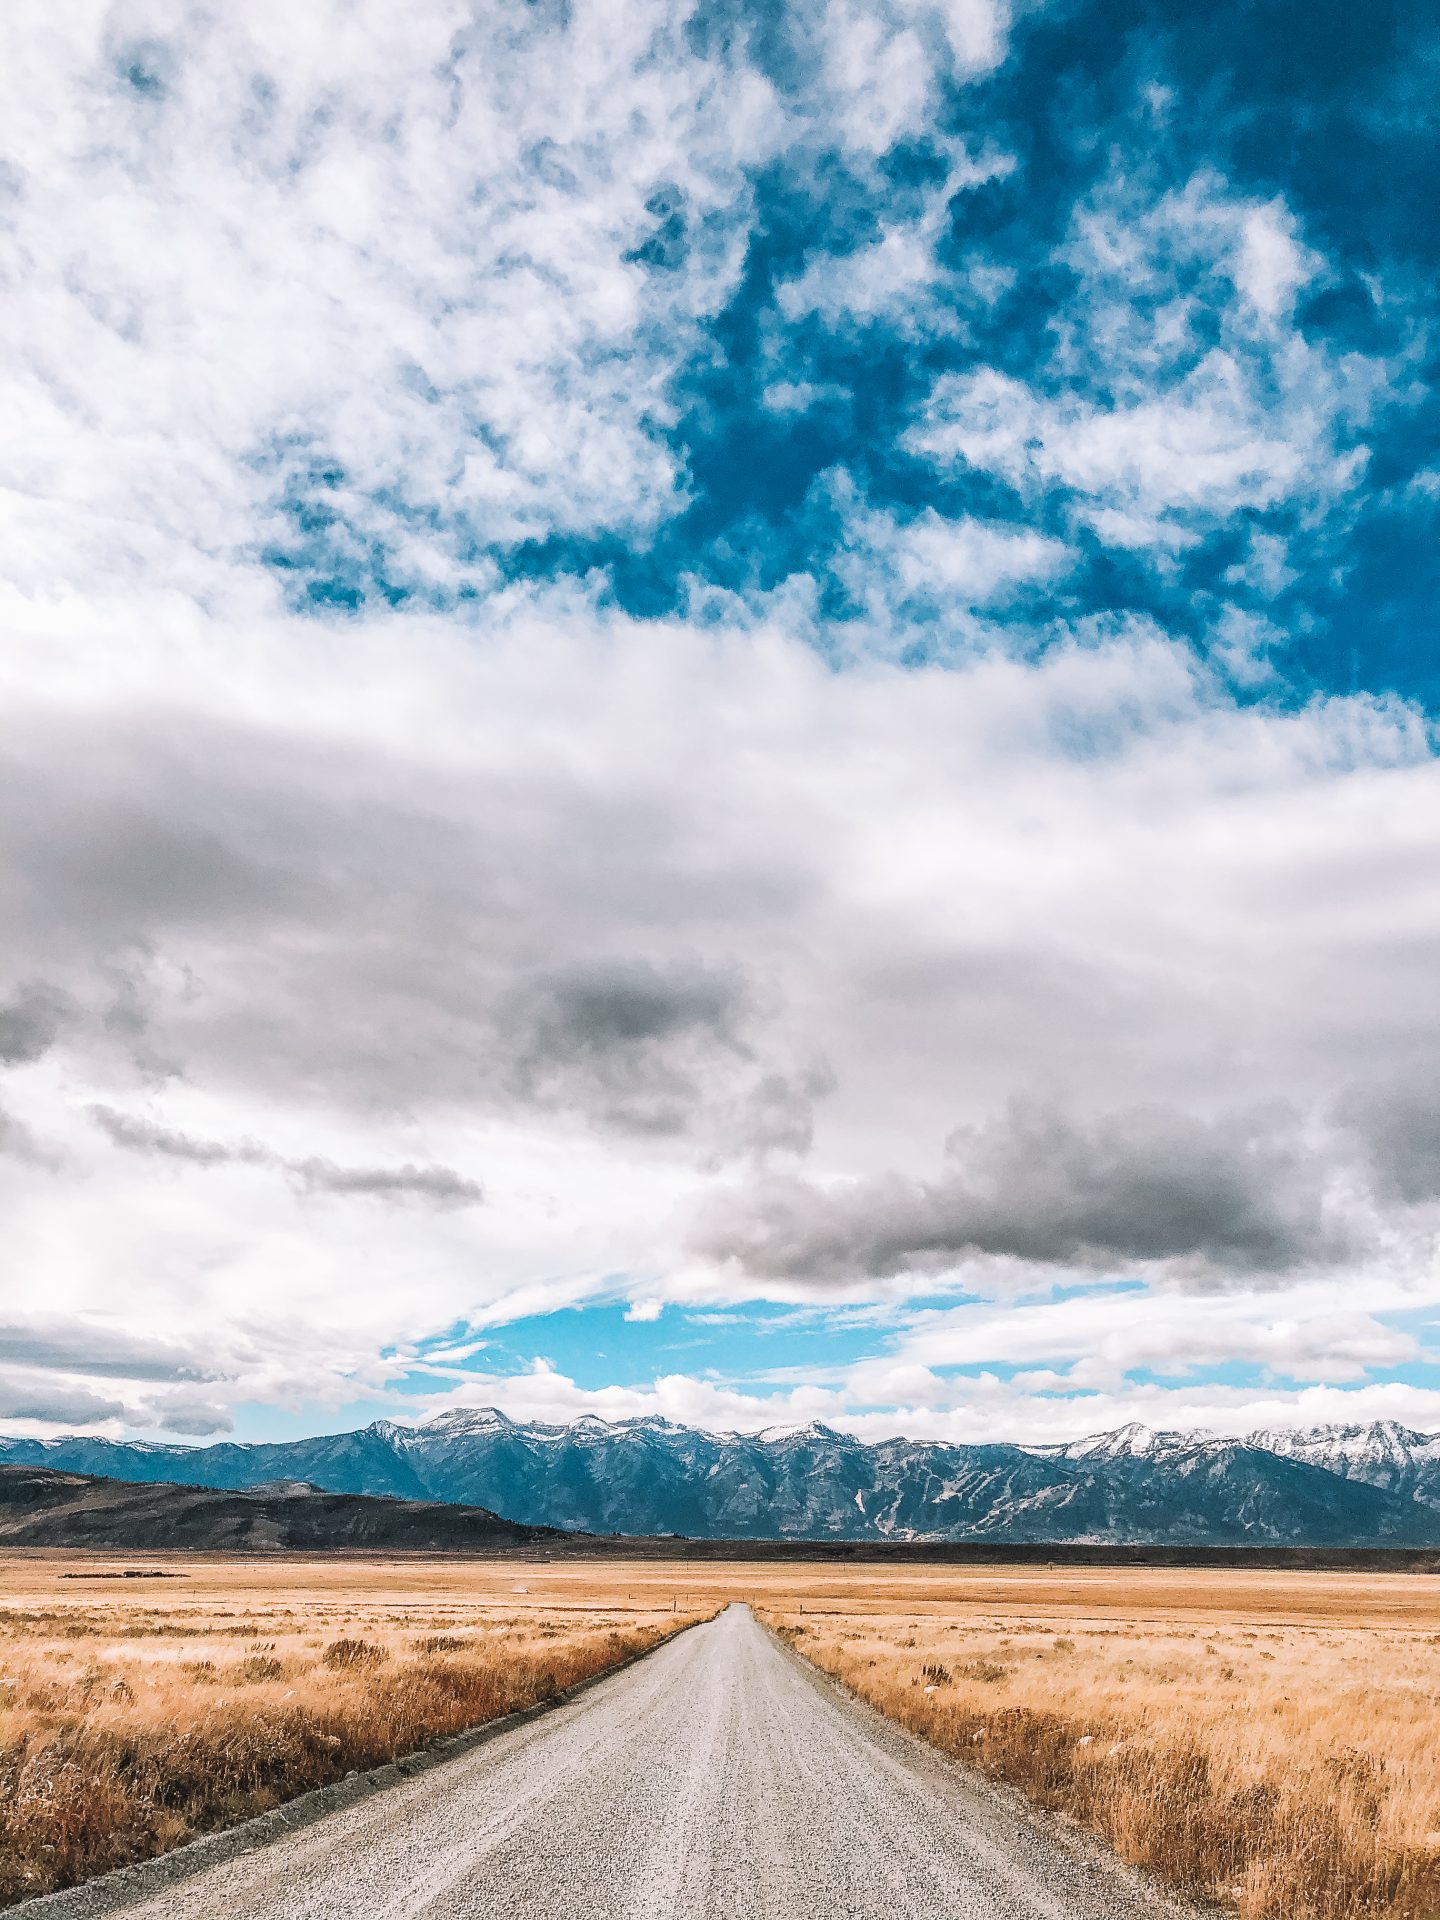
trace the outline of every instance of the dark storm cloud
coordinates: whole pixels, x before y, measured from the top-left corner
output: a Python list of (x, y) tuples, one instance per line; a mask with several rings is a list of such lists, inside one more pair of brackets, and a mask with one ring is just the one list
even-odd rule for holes
[[(568, 775), (537, 766), (524, 799), (525, 827), (491, 828), (518, 804), (512, 784), (484, 768), (424, 805), (377, 787), (369, 756), (205, 719), (180, 749), (135, 715), (77, 764), (67, 731), (42, 721), (0, 761), (0, 809), (16, 795), (2, 900), (17, 950), (43, 958), (71, 942), (75, 989), (104, 1035), (151, 1078), (223, 1079), (274, 1094), (304, 1086), (367, 1110), (567, 1111), (602, 1131), (694, 1140), (697, 1151), (745, 1151), (740, 1110), (756, 1106), (759, 1146), (807, 1134), (805, 1113), (773, 1125), (777, 1075), (792, 1109), (806, 1105), (809, 1068), (766, 1048), (779, 1008), (730, 959), (666, 951), (699, 920), (723, 925), (728, 949), (750, 923), (795, 905), (812, 879), (765, 855), (716, 874), (698, 843), (704, 827), (672, 791), (652, 807), (643, 770), (634, 789), (578, 796)], [(159, 1129), (145, 1150), (197, 1163), (264, 1158), (263, 1147), (174, 1137)], [(40, 1002), (16, 1013), (16, 1044), (38, 1045)], [(46, 770), (63, 763), (77, 770), (60, 784)]]
[[(333, 1406), (410, 1346), (416, 1326), (634, 1283), (636, 1317), (695, 1294), (779, 1294), (954, 1264), (1003, 1293), (1014, 1263), (1146, 1274), (1156, 1323), (1178, 1293), (1307, 1270), (1354, 1239), (1372, 1257), (1324, 1275), (1333, 1294), (1434, 1271), (1436, 1130), (1419, 1095), (1330, 1127), (1337, 1088), (1435, 1070), (1436, 649), (1419, 644), (1437, 597), (1434, 22), (1406, 0), (1177, 9), (1173, 0), (914, 0), (878, 6), (658, 0), (587, 31), (583, 9), (415, 6), (395, 33), (379, 0), (355, 0), (339, 39), (301, 9), (179, 8), (159, 40), (53, 8), (32, 62), (0, 72), (7, 131), (0, 195), (26, 269), (7, 293), (15, 350), (0, 365), (21, 471), (1, 526), (0, 855), (0, 1204), (28, 1294), (236, 1358), (224, 1399)], [(168, 1364), (53, 1329), (29, 1336), (32, 1368)], [(132, 1395), (186, 1432), (214, 1431), (210, 1393)], [(1344, 1330), (1296, 1347), (1347, 1364), (1397, 1348)], [(716, 1169), (779, 1154), (814, 1154), (806, 1182)], [(689, 1219), (727, 1273), (693, 1271), (674, 1228)], [(1286, 1330), (1214, 1355), (1284, 1361)], [(464, 1171), (483, 1138), (488, 1205)]]
[(289, 1158), (258, 1142), (245, 1140), (229, 1143), (199, 1138), (98, 1105), (90, 1107), (90, 1116), (115, 1145), (129, 1151), (205, 1167), (245, 1165), (275, 1168), (291, 1177), (304, 1192), (364, 1197), (385, 1201), (415, 1201), (441, 1208), (475, 1205), (485, 1198), (481, 1185), (444, 1166), (344, 1167), (319, 1157)]
[(647, 963), (630, 961), (601, 965), (539, 980), (532, 989), (534, 1024), (531, 1058), (612, 1057), (683, 1034), (703, 1032), (719, 1043), (737, 1049), (736, 1026), (748, 996), (739, 976), (701, 967), (659, 969)]
[(192, 1382), (225, 1377), (212, 1367), (164, 1341), (79, 1320), (50, 1318), (26, 1322), (0, 1322), (0, 1360), (39, 1370), (153, 1382)]
[(171, 1396), (157, 1397), (147, 1404), (146, 1411), (150, 1417), (147, 1423), (174, 1433), (200, 1438), (233, 1431), (234, 1421), (226, 1410), (210, 1403)]
[(0, 1063), (8, 1066), (28, 1064), (40, 1059), (54, 1043), (73, 1008), (68, 996), (42, 982), (22, 984), (0, 1008)]
[(1044, 1105), (1015, 1103), (1003, 1121), (957, 1133), (948, 1144), (946, 1171), (929, 1183), (895, 1173), (828, 1188), (796, 1179), (771, 1179), (712, 1197), (698, 1217), (693, 1239), (698, 1252), (758, 1276), (824, 1282), (943, 1267), (971, 1255), (1001, 1256), (1042, 1264), (1089, 1267), (1178, 1261), (1206, 1270), (1279, 1273), (1307, 1262), (1335, 1258), (1345, 1243), (1324, 1216), (1324, 1168), (1303, 1151), (1291, 1113), (1276, 1109), (1207, 1122), (1160, 1108), (1135, 1109), (1083, 1123)]
[(705, 1137), (710, 1159), (807, 1152), (813, 1136), (815, 1104), (834, 1088), (834, 1075), (822, 1059), (796, 1065), (766, 1058), (767, 1009), (740, 968), (680, 960), (659, 964), (643, 959), (620, 958), (568, 968), (529, 979), (505, 999), (498, 1026), (513, 1054), (503, 1077), (506, 1088), (524, 1103), (577, 1112), (601, 1129), (641, 1136)]
[(130, 1410), (120, 1401), (104, 1398), (81, 1387), (41, 1381), (30, 1381), (21, 1376), (0, 1377), (0, 1420), (29, 1420), (54, 1424), (84, 1423), (127, 1418)]
[[(292, 883), (282, 864), (271, 865), (236, 843), (233, 822), (227, 832), (197, 816), (171, 810), (174, 793), (165, 776), (179, 776), (179, 767), (158, 766), (142, 776), (125, 751), (116, 762), (95, 764), (44, 795), (27, 832), (23, 821), (12, 821), (9, 848), (12, 887), (60, 914), (71, 903), (84, 902), (86, 926), (115, 940), (137, 939), (150, 927), (225, 922), (235, 925), (283, 910)], [(28, 783), (27, 773), (17, 769), (16, 785)], [(108, 789), (106, 802), (97, 807), (95, 800)]]
[(818, 1059), (793, 1074), (773, 1073), (765, 1075), (751, 1090), (743, 1105), (737, 1150), (761, 1156), (774, 1152), (805, 1155), (813, 1144), (816, 1105), (837, 1089), (836, 1076), (826, 1060)]
[(500, 1024), (515, 1035), (515, 1053), (505, 1079), (522, 1100), (578, 1109), (626, 1132), (664, 1134), (684, 1133), (703, 1098), (702, 1074), (721, 1057), (746, 1058), (740, 1031), (749, 1010), (747, 989), (741, 977), (698, 966), (657, 967), (645, 961), (615, 961), (574, 968), (525, 982), (508, 1000)]

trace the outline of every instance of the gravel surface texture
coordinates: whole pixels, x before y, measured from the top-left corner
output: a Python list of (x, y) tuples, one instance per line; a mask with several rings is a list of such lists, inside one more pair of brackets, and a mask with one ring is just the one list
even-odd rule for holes
[(95, 1890), (29, 1904), (35, 1914), (119, 1913), (137, 1920), (569, 1920), (1040, 1920), (1175, 1920), (1192, 1913), (1088, 1843), (1054, 1827), (850, 1698), (775, 1641), (738, 1605), (556, 1709), (456, 1758), (256, 1848), (117, 1902)]

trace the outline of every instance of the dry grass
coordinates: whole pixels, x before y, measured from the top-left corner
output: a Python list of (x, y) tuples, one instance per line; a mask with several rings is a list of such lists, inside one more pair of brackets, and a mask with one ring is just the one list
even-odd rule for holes
[(1440, 1912), (1440, 1579), (1415, 1575), (658, 1561), (495, 1561), (154, 1558), (146, 1563), (184, 1578), (118, 1581), (115, 1560), (40, 1554), (7, 1556), (0, 1576), (0, 1898), (69, 1883), (546, 1694), (733, 1600), (747, 1600), (812, 1658), (913, 1729), (1109, 1839), (1126, 1858), (1238, 1906), (1248, 1920), (1413, 1920)]
[[(32, 1563), (20, 1575), (31, 1587), (0, 1606), (0, 1904), (57, 1888), (166, 1850), (194, 1834), (233, 1823), (300, 1793), (545, 1698), (650, 1646), (700, 1614), (652, 1605), (613, 1605), (602, 1589), (585, 1606), (553, 1611), (512, 1591), (526, 1582), (513, 1566), (476, 1592), (464, 1569), (429, 1568), (423, 1592), (405, 1568), (396, 1591), (375, 1564), (327, 1567), (317, 1582), (313, 1567), (268, 1568), (247, 1594), (244, 1574), (217, 1592), (215, 1578), (152, 1582), (64, 1582)], [(17, 1585), (13, 1562), (4, 1586)]]
[(1217, 1623), (1215, 1600), (1227, 1576), (1196, 1574), (1189, 1607), (1137, 1624), (1135, 1610), (1154, 1613), (1155, 1583), (1135, 1594), (1128, 1615), (1116, 1587), (1136, 1582), (1117, 1575), (1105, 1607), (1087, 1619), (1073, 1609), (892, 1613), (773, 1608), (764, 1616), (801, 1652), (881, 1710), (944, 1750), (1016, 1786), (1037, 1803), (1100, 1834), (1125, 1858), (1190, 1892), (1219, 1900), (1251, 1920), (1420, 1920), (1440, 1913), (1440, 1647), (1433, 1581), (1386, 1593), (1380, 1612), (1391, 1619), (1409, 1603), (1413, 1624), (1373, 1626), (1326, 1576), (1292, 1575), (1296, 1611), (1322, 1615), (1306, 1625), (1276, 1619), (1276, 1587), (1256, 1590), (1232, 1575), (1225, 1624)]

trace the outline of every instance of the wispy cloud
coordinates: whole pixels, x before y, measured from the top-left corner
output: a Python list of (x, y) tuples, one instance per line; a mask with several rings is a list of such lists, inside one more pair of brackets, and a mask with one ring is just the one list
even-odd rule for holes
[(90, 1109), (91, 1118), (118, 1148), (205, 1168), (229, 1165), (272, 1167), (291, 1177), (304, 1192), (373, 1198), (382, 1201), (418, 1201), (441, 1207), (476, 1205), (485, 1197), (479, 1184), (446, 1167), (405, 1165), (397, 1167), (344, 1167), (319, 1157), (288, 1158), (256, 1141), (221, 1142), (192, 1136), (98, 1104)]
[(1061, 258), (1073, 277), (1072, 290), (1053, 327), (1051, 346), (1026, 378), (990, 364), (940, 376), (907, 440), (912, 449), (938, 463), (996, 475), (1034, 512), (1169, 571), (1204, 542), (1221, 538), (1233, 545), (1237, 521), (1253, 541), (1251, 568), (1231, 568), (1230, 585), (1247, 584), (1258, 602), (1291, 580), (1287, 559), (1311, 551), (1318, 532), (1336, 538), (1352, 517), (1369, 458), (1366, 430), (1384, 409), (1412, 400), (1402, 359), (1346, 350), (1309, 337), (1295, 319), (1295, 296), (1309, 281), (1329, 278), (1329, 264), (1301, 240), (1296, 218), (1282, 200), (1256, 201), (1203, 170), (1177, 186), (1127, 169), (1077, 206)]

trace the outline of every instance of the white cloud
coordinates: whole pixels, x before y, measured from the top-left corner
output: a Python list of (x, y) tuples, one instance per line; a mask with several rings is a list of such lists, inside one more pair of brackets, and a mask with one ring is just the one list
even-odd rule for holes
[(1072, 1387), (1120, 1392), (1127, 1372), (1185, 1377), (1235, 1363), (1263, 1367), (1286, 1382), (1351, 1382), (1378, 1368), (1395, 1368), (1419, 1357), (1415, 1335), (1375, 1317), (1383, 1303), (1393, 1309), (1413, 1304), (1413, 1293), (1401, 1284), (1373, 1281), (1363, 1307), (1357, 1306), (1349, 1279), (1306, 1282), (1289, 1290), (1278, 1306), (1273, 1294), (1243, 1290), (1211, 1297), (1147, 1296), (1141, 1313), (1133, 1290), (1074, 1295), (1049, 1302), (943, 1310), (923, 1316), (899, 1343), (899, 1357), (935, 1366), (996, 1364), (1054, 1366)]
[(3, 213), (11, 262), (1, 400), (11, 425), (0, 470), (0, 570), (41, 597), (68, 581), (125, 592), (152, 578), (210, 602), (264, 591), (235, 570), (273, 550), (325, 578), (325, 555), (388, 586), (451, 594), (496, 583), (490, 550), (529, 538), (614, 531), (638, 538), (684, 506), (688, 480), (668, 440), (675, 375), (710, 348), (703, 329), (736, 291), (750, 235), (754, 173), (786, 152), (802, 166), (837, 142), (863, 166), (926, 117), (941, 77), (984, 72), (1003, 55), (1005, 14), (985, 0), (884, 9), (823, 7), (790, 23), (808, 84), (783, 101), (736, 36), (705, 50), (705, 27), (685, 0), (478, 11), (455, 0), (425, 0), (399, 17), (380, 0), (198, 11), (171, 0), (53, 9), (25, 0), (10, 12), (0, 94), (7, 149)]
[(1238, 1437), (1266, 1428), (1392, 1419), (1424, 1431), (1440, 1430), (1440, 1390), (1402, 1384), (1231, 1387), (1198, 1382), (1182, 1389), (1128, 1383), (1120, 1390), (1065, 1391), (1075, 1383), (1036, 1371), (1010, 1379), (989, 1371), (956, 1381), (909, 1362), (874, 1362), (848, 1373), (750, 1392), (686, 1374), (660, 1374), (649, 1386), (587, 1389), (553, 1368), (538, 1365), (524, 1374), (480, 1376), (463, 1388), (412, 1404), (407, 1418), (444, 1411), (453, 1406), (496, 1405), (516, 1420), (569, 1421), (590, 1414), (610, 1420), (656, 1416), (717, 1431), (749, 1432), (816, 1420), (871, 1442), (897, 1436), (971, 1444), (1064, 1442), (1136, 1420), (1160, 1430), (1203, 1431)]
[(849, 0), (831, 0), (819, 14), (824, 88), (834, 101), (845, 146), (879, 155), (925, 118), (932, 98), (932, 72), (921, 37), (883, 9)]
[(856, 515), (846, 529), (851, 541), (861, 548), (863, 563), (855, 568), (854, 587), (862, 591), (867, 573), (885, 592), (887, 561), (898, 599), (922, 597), (962, 607), (983, 607), (1006, 597), (1018, 585), (1051, 579), (1068, 566), (1071, 556), (1063, 544), (1022, 525), (1009, 525), (967, 517), (947, 519), (927, 508), (906, 524), (880, 514)]
[(483, 1375), (460, 1390), (417, 1403), (413, 1411), (431, 1415), (455, 1406), (496, 1405), (516, 1420), (566, 1422), (590, 1414), (610, 1420), (655, 1416), (716, 1431), (758, 1431), (767, 1426), (826, 1417), (839, 1404), (837, 1395), (825, 1389), (803, 1386), (759, 1397), (682, 1374), (661, 1375), (647, 1388), (613, 1386), (586, 1390), (562, 1372), (538, 1362), (531, 1370), (518, 1375)]
[[(381, 4), (292, 8), (271, 4), (208, 13), (156, 0), (141, 7), (20, 8), (0, 97), (15, 174), (8, 212), (17, 274), (7, 298), (16, 351), (7, 356), (7, 576), (43, 593), (65, 576), (131, 583), (155, 572), (192, 591), (214, 593), (228, 563), (296, 533), (275, 511), (288, 476), (333, 469), (350, 536), (386, 548), (392, 573), (448, 586), (486, 577), (472, 549), (554, 529), (640, 528), (673, 511), (684, 481), (656, 429), (669, 417), (665, 382), (696, 346), (695, 326), (729, 297), (743, 254), (751, 167), (774, 149), (782, 119), (767, 85), (748, 64), (710, 62), (686, 46), (684, 9), (657, 3), (487, 14), (439, 0), (397, 15)], [(662, 271), (637, 258), (669, 207), (684, 234)]]
[(816, 60), (815, 91), (826, 135), (857, 161), (880, 156), (901, 140), (931, 125), (942, 84), (950, 77), (965, 83), (985, 76), (1001, 63), (1007, 50), (1010, 8), (1000, 0), (812, 0), (790, 11), (790, 29), (801, 46), (813, 50)]
[[(994, 366), (941, 375), (907, 442), (943, 467), (963, 464), (1002, 477), (1032, 509), (1047, 500), (1110, 546), (1149, 554), (1157, 565), (1244, 514), (1290, 506), (1311, 520), (1349, 495), (1365, 471), (1365, 425), (1383, 403), (1394, 371), (1382, 361), (1312, 343), (1290, 321), (1292, 297), (1325, 263), (1304, 246), (1285, 203), (1250, 201), (1213, 173), (1201, 172), (1178, 189), (1148, 190), (1144, 177), (1111, 179), (1075, 211), (1064, 259), (1077, 275), (1076, 289), (1054, 321), (1054, 349), (1038, 378), (1020, 379)], [(1292, 577), (1285, 538), (1271, 531), (1245, 581), (1261, 593), (1279, 592)]]
[(1139, 401), (1118, 411), (1076, 399), (1047, 402), (1022, 383), (989, 368), (971, 375), (949, 375), (932, 393), (926, 424), (910, 437), (917, 450), (1000, 473), (1026, 495), (1056, 481), (1099, 503), (1095, 517), (1109, 543), (1150, 544), (1160, 515), (1179, 514), (1178, 538), (1187, 513), (1219, 515), (1242, 496), (1263, 507), (1288, 494), (1305, 468), (1304, 450), (1255, 412), (1242, 373), (1230, 355), (1210, 355), (1162, 399)]
[(946, 517), (929, 506), (907, 516), (870, 507), (845, 471), (824, 474), (813, 490), (812, 505), (840, 519), (844, 535), (829, 568), (848, 596), (852, 607), (843, 631), (826, 637), (831, 645), (843, 643), (850, 658), (877, 659), (924, 647), (930, 657), (948, 659), (978, 651), (1033, 644), (1034, 634), (1027, 626), (1007, 635), (1002, 620), (1025, 589), (1056, 585), (1072, 568), (1076, 556), (1067, 545), (1024, 524), (961, 514)]
[(1288, 312), (1299, 289), (1315, 278), (1324, 266), (1322, 258), (1300, 242), (1296, 220), (1282, 199), (1247, 209), (1242, 219), (1237, 261), (1234, 270), (1236, 284), (1259, 314), (1272, 323)]
[[(778, 310), (789, 322), (813, 314), (840, 331), (884, 321), (889, 327), (932, 339), (959, 328), (959, 314), (950, 310), (957, 303), (961, 284), (953, 270), (942, 266), (938, 251), (950, 227), (952, 202), (960, 194), (1013, 172), (1014, 157), (986, 143), (972, 151), (962, 146), (951, 152), (945, 177), (922, 193), (913, 214), (886, 222), (877, 238), (843, 254), (816, 247), (799, 273), (780, 282), (775, 295)], [(988, 298), (984, 273), (968, 262), (963, 285), (968, 298)]]
[(1003, 56), (1011, 8), (997, 0), (946, 0), (940, 10), (948, 39), (959, 71), (967, 76), (983, 73), (997, 65)]
[(762, 394), (763, 405), (777, 414), (802, 414), (817, 406), (830, 402), (848, 403), (849, 395), (846, 389), (835, 385), (777, 380), (767, 385)]
[(847, 255), (826, 254), (811, 262), (801, 274), (780, 284), (776, 301), (788, 321), (812, 312), (833, 325), (901, 318), (907, 308), (917, 307), (929, 315), (932, 291), (939, 272), (934, 254), (936, 215), (886, 230), (879, 239)]
[[(804, 635), (630, 623), (560, 596), (512, 596), (476, 630), (408, 617), (338, 631), (296, 620), (218, 626), (157, 607), (122, 624), (71, 605), (0, 649), (7, 712), (4, 895), (8, 968), (0, 1003), (63, 1008), (6, 1072), (5, 1104), (49, 1162), (0, 1157), (10, 1259), (51, 1313), (119, 1315), (209, 1356), (224, 1378), (205, 1399), (337, 1406), (396, 1377), (406, 1347), (463, 1318), (479, 1326), (588, 1299), (678, 1300), (713, 1309), (745, 1297), (811, 1298), (814, 1279), (736, 1275), (685, 1251), (696, 1203), (747, 1180), (726, 1157), (746, 1146), (828, 1187), (928, 1167), (955, 1128), (991, 1128), (1019, 1090), (1068, 1106), (1080, 1139), (1111, 1143), (1110, 1116), (1154, 1105), (1185, 1138), (1283, 1093), (1317, 1156), (1314, 1173), (1365, 1226), (1365, 1247), (1316, 1331), (1304, 1328), (1283, 1262), (1244, 1354), (1270, 1367), (1324, 1353), (1338, 1370), (1390, 1365), (1402, 1348), (1369, 1325), (1376, 1275), (1402, 1273), (1417, 1306), (1432, 1298), (1433, 1198), (1403, 1153), (1425, 1117), (1432, 983), (1425, 961), (1440, 802), (1424, 729), (1406, 708), (1355, 698), (1282, 714), (1231, 708), (1180, 651), (1139, 628), (1025, 663), (989, 655), (950, 671), (830, 670)], [(451, 1169), (483, 1188), (484, 1204), (437, 1211), (304, 1187), (284, 1169), (312, 1163), (343, 1169)], [(262, 1142), (263, 1153), (202, 1163), (117, 1146), (87, 1117), (96, 1102), (200, 1142)], [(1152, 1343), (1222, 1317), (1155, 1293), (1145, 1307)], [(901, 1302), (913, 1283), (861, 1265), (838, 1293)], [(1005, 1295), (1017, 1284), (1013, 1261), (961, 1259), (967, 1283)], [(1356, 1132), (1334, 1148), (1335, 1100), (1348, 1086), (1369, 1089)], [(1371, 1151), (1409, 1172), (1387, 1185), (1368, 1170)]]

